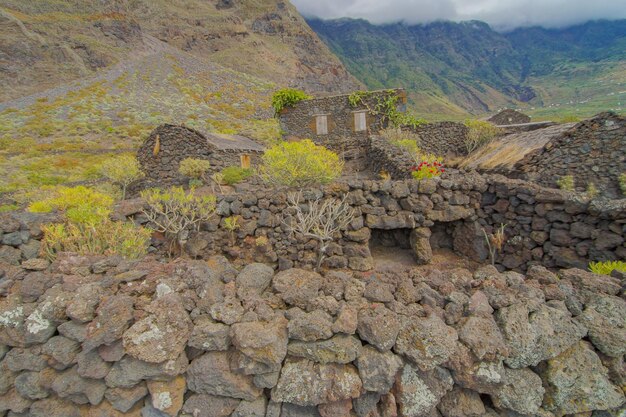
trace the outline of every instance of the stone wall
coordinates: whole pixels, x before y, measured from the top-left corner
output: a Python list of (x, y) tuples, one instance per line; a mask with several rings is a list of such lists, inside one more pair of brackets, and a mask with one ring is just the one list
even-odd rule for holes
[(421, 140), (419, 145), (421, 149), (427, 152), (446, 157), (451, 157), (465, 155), (467, 154), (464, 142), (468, 133), (468, 129), (464, 124), (455, 122), (435, 122), (421, 125), (416, 128), (406, 128), (418, 134)]
[(278, 272), (265, 264), (253, 263), (238, 271), (222, 256), (200, 261), (180, 259), (166, 264), (150, 258), (131, 263), (116, 257), (82, 257), (63, 255), (52, 264), (38, 258), (20, 267), (0, 266), (0, 415), (50, 417), (150, 416), (159, 417), (233, 417), (510, 416), (617, 415), (624, 405), (626, 334), (626, 302), (618, 296), (626, 281), (570, 268), (554, 274), (541, 267), (531, 267), (526, 276), (485, 267), (473, 272), (462, 269), (443, 271), (387, 270), (376, 275), (333, 271), (322, 275), (297, 268)]
[[(483, 229), (490, 234), (501, 224), (505, 224), (505, 245), (496, 258), (496, 266), (525, 272), (532, 265), (586, 268), (589, 261), (626, 260), (626, 200), (586, 201), (559, 190), (545, 188), (520, 180), (513, 180), (500, 176), (482, 176), (475, 173), (447, 173), (441, 178), (418, 181), (413, 179), (388, 181), (354, 180), (303, 192), (303, 203), (318, 198), (341, 198), (347, 194), (347, 200), (357, 213), (356, 219), (330, 245), (323, 266), (330, 268), (346, 268), (362, 271), (371, 269), (373, 265), (370, 248), (370, 239), (373, 230), (401, 230), (412, 232), (412, 244), (416, 261), (423, 263), (430, 261), (431, 248), (440, 246), (444, 229), (446, 245), (458, 253), (479, 261), (489, 261)], [(266, 189), (259, 184), (240, 184), (234, 194), (218, 196), (217, 214), (197, 232), (192, 233), (186, 249), (192, 257), (207, 258), (215, 254), (227, 255), (237, 266), (253, 262), (273, 263), (282, 269), (294, 267), (312, 268), (317, 263), (317, 240), (290, 233), (291, 212), (286, 201), (286, 190)], [(14, 239), (10, 228), (1, 241), (17, 245), (2, 244), (0, 253), (17, 263), (24, 258), (21, 240)], [(117, 218), (129, 217), (140, 223), (145, 221), (140, 200), (128, 200), (118, 207)], [(224, 218), (238, 217), (239, 228), (232, 233), (224, 227)], [(37, 224), (43, 222), (36, 215), (30, 213), (29, 218)], [(24, 231), (35, 227), (25, 222)], [(164, 250), (169, 245), (163, 244), (159, 249)], [(436, 230), (439, 236), (430, 238)]]
[[(320, 144), (338, 153), (346, 160), (363, 158), (365, 146), (367, 146), (368, 132), (376, 133), (386, 126), (381, 115), (367, 113), (367, 130), (358, 132), (354, 131), (354, 117), (353, 112), (374, 109), (378, 100), (383, 100), (391, 94), (400, 96), (399, 104), (403, 106), (406, 101), (406, 95), (403, 89), (374, 91), (366, 100), (367, 106), (363, 105), (352, 107), (348, 100), (349, 95), (342, 95), (318, 98), (302, 101), (293, 106), (284, 108), (279, 116), (280, 124), (286, 138), (310, 139), (316, 143)], [(315, 115), (328, 114), (328, 134), (322, 135), (316, 135)]]
[(594, 184), (602, 195), (613, 198), (620, 197), (621, 193), (618, 182), (618, 177), (626, 171), (626, 119), (613, 113), (601, 113), (593, 118), (581, 122), (565, 133), (553, 139), (543, 147), (529, 154), (516, 164), (515, 169), (519, 171), (524, 178), (532, 180), (549, 187), (557, 187), (556, 181), (563, 176), (573, 175), (577, 191), (585, 191), (590, 183)]
[(531, 123), (531, 117), (515, 110), (511, 109), (504, 109), (495, 115), (486, 120), (498, 126), (521, 124)]

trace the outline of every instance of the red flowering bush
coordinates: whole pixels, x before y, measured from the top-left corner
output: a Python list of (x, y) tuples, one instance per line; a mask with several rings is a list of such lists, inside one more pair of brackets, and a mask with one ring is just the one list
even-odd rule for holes
[(444, 166), (441, 162), (437, 161), (423, 161), (418, 165), (411, 168), (413, 178), (418, 179), (431, 178), (438, 177), (445, 172)]

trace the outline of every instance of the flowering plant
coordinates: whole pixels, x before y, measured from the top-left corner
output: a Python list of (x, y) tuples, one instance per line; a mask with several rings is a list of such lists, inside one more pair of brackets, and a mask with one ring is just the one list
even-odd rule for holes
[(411, 168), (413, 178), (418, 179), (431, 178), (438, 177), (446, 171), (442, 163), (438, 161), (421, 161), (420, 164)]

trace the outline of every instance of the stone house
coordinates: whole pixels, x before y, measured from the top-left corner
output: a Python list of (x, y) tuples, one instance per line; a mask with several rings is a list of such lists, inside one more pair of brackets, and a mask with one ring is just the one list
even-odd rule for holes
[(346, 160), (363, 158), (369, 134), (377, 132), (385, 127), (388, 121), (382, 114), (377, 114), (371, 110), (375, 109), (378, 102), (388, 99), (391, 94), (397, 96), (397, 111), (405, 111), (407, 99), (405, 90), (400, 89), (369, 91), (360, 104), (352, 106), (349, 100), (350, 94), (315, 98), (301, 101), (293, 106), (284, 108), (278, 116), (285, 138), (289, 140), (300, 139), (309, 139), (338, 153)]
[(163, 124), (156, 128), (137, 150), (137, 158), (147, 181), (162, 182), (171, 182), (182, 177), (178, 172), (180, 162), (187, 158), (205, 159), (211, 162), (211, 172), (216, 172), (228, 166), (239, 166), (246, 161), (254, 164), (265, 148), (261, 145), (248, 138), (242, 136), (211, 133), (202, 133), (198, 131), (181, 125)]
[(504, 109), (495, 115), (486, 120), (498, 126), (521, 124), (530, 123), (532, 119), (527, 115), (512, 109)]

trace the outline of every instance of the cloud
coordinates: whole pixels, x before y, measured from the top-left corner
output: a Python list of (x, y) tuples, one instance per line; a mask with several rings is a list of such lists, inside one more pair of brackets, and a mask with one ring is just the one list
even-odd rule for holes
[(509, 30), (517, 27), (538, 25), (549, 28), (563, 27), (595, 19), (626, 19), (626, 6), (623, 0), (604, 0), (597, 2), (586, 0), (291, 0), (302, 14), (308, 17), (317, 17), (328, 19), (347, 17), (365, 19), (375, 24), (398, 22), (404, 22), (409, 24), (426, 23), (438, 20), (447, 20), (458, 21), (474, 19), (484, 21), (500, 30)]

